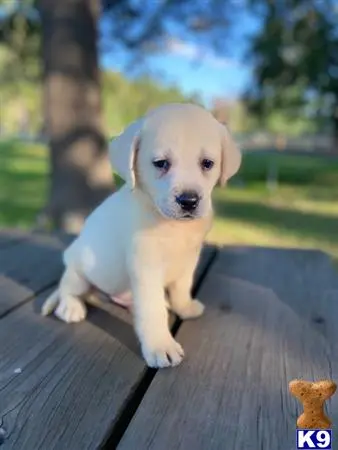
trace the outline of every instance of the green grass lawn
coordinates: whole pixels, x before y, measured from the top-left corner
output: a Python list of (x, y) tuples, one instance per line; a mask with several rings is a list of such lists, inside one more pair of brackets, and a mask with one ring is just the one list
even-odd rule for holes
[[(214, 226), (208, 238), (209, 241), (225, 244), (246, 244), (289, 247), (317, 248), (325, 251), (338, 261), (338, 160), (304, 156), (276, 155), (258, 155), (251, 154), (245, 156), (240, 174), (227, 189), (216, 189), (214, 197), (215, 201), (216, 217)], [(0, 227), (16, 227), (29, 228), (32, 224), (36, 214), (45, 202), (48, 191), (48, 160), (46, 150), (42, 145), (23, 144), (13, 141), (0, 143)], [(273, 192), (267, 188), (265, 180), (267, 168), (271, 163), (278, 167), (280, 184)]]

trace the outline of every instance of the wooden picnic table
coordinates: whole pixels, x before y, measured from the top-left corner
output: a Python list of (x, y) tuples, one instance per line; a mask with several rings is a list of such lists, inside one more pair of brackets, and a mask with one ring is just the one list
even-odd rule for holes
[[(198, 320), (182, 322), (172, 319), (174, 333), (186, 351), (186, 358), (178, 368), (160, 370), (148, 369), (143, 360), (132, 329), (130, 314), (121, 308), (104, 302), (91, 310), (85, 322), (69, 326), (51, 317), (40, 317), (38, 307), (58, 281), (62, 270), (61, 251), (72, 237), (57, 235), (31, 234), (5, 230), (0, 236), (0, 448), (6, 450), (92, 450), (97, 448), (130, 450), (155, 449), (290, 450), (295, 448), (296, 419), (301, 408), (288, 391), (288, 382), (295, 378), (314, 380), (321, 378), (338, 379), (338, 277), (328, 256), (320, 251), (310, 251), (245, 247), (205, 247), (195, 278), (194, 292), (206, 305), (206, 314)], [(338, 426), (338, 394), (329, 403), (329, 416)]]

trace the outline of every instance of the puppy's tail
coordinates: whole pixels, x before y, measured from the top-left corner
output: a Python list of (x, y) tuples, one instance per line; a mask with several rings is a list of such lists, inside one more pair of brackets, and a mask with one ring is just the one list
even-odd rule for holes
[(46, 316), (52, 313), (56, 308), (59, 302), (59, 290), (57, 289), (46, 299), (41, 308), (41, 314), (44, 316)]

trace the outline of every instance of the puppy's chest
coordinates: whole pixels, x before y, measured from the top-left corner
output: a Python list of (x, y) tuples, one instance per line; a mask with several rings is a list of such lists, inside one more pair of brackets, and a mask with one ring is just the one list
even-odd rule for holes
[(194, 231), (190, 233), (183, 233), (178, 230), (168, 230), (168, 233), (158, 238), (156, 242), (160, 256), (161, 262), (163, 268), (165, 281), (169, 283), (181, 275), (189, 266), (189, 269), (196, 259), (196, 254), (198, 253), (203, 241), (205, 233), (203, 230)]

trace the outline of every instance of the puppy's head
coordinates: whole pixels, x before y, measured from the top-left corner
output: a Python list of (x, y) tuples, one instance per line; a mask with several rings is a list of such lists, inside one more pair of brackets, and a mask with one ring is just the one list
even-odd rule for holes
[(110, 159), (114, 168), (132, 189), (136, 188), (140, 189), (148, 194), (158, 211), (167, 218), (187, 220), (202, 217), (208, 214), (211, 208), (211, 192), (218, 181), (222, 186), (238, 171), (241, 161), (241, 154), (232, 139), (226, 127), (222, 125), (207, 111), (200, 107), (190, 104), (168, 104), (151, 111), (143, 118), (133, 123), (119, 136), (113, 140), (110, 146)]

